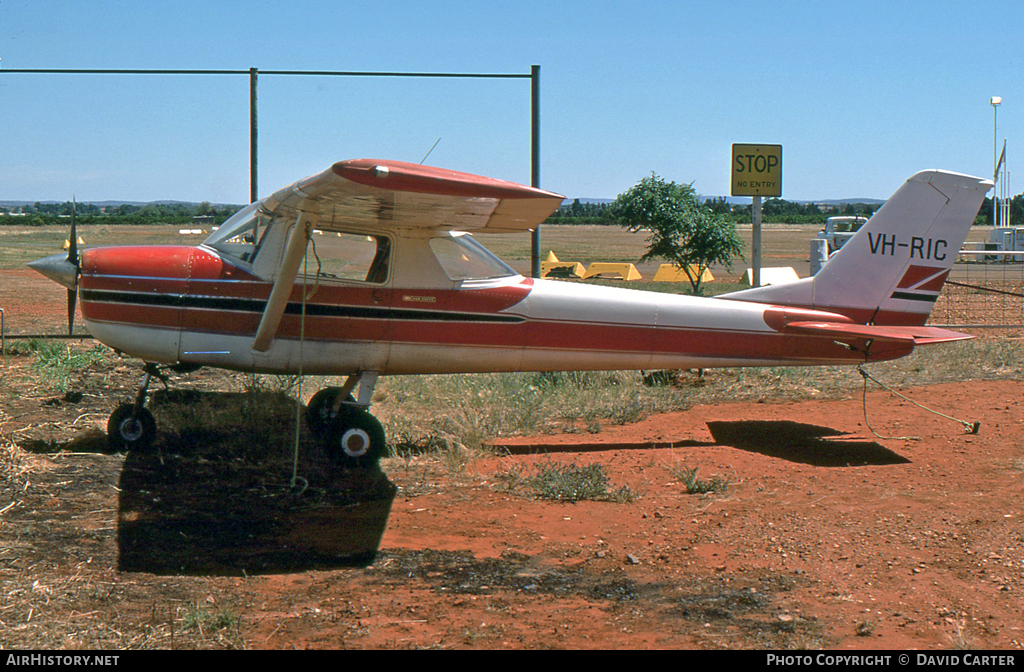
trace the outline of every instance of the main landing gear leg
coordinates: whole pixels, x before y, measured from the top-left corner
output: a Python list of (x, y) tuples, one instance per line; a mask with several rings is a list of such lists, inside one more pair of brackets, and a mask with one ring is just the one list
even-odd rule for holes
[(149, 385), (154, 375), (166, 384), (166, 378), (153, 363), (146, 363), (145, 368), (145, 376), (134, 403), (121, 404), (111, 415), (108, 422), (108, 443), (113, 452), (148, 452), (152, 447), (156, 434), (156, 424), (152, 414), (145, 406)]
[[(386, 437), (381, 423), (368, 411), (378, 376), (377, 371), (362, 371), (349, 377), (343, 386), (326, 388), (316, 393), (307, 405), (306, 420), (311, 431), (321, 442), (332, 460), (342, 465), (363, 467), (375, 465), (386, 452)], [(358, 383), (358, 397), (353, 397), (353, 393)]]

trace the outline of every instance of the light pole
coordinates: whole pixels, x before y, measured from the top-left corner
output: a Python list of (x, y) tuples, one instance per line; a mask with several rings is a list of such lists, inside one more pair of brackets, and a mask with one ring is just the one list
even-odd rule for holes
[[(1001, 97), (997, 96), (993, 96), (990, 100), (990, 104), (992, 105), (994, 114), (993, 149), (993, 165), (994, 181), (996, 178), (995, 174), (998, 168), (997, 161), (997, 115), (998, 107), (1002, 101)], [(997, 209), (997, 203), (998, 199), (995, 192), (993, 195), (993, 226), (998, 226)]]

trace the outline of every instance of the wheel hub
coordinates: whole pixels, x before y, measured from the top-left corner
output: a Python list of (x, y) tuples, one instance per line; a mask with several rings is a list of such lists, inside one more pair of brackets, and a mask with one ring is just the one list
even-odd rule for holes
[(367, 453), (371, 445), (371, 441), (367, 432), (362, 429), (356, 428), (347, 430), (343, 433), (340, 441), (342, 450), (346, 456), (355, 458), (361, 457)]
[(142, 424), (139, 420), (132, 418), (126, 418), (121, 424), (119, 429), (121, 436), (125, 441), (132, 442), (139, 440), (144, 432)]

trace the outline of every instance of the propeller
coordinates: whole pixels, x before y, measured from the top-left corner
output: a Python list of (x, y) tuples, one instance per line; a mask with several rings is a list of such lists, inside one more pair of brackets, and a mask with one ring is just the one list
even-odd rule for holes
[(80, 274), (80, 257), (76, 224), (76, 204), (73, 199), (72, 207), (70, 235), (67, 244), (68, 251), (66, 256), (62, 253), (51, 255), (28, 263), (28, 266), (45, 276), (66, 287), (68, 299), (68, 324), (69, 336), (73, 331), (75, 310), (77, 301), (77, 293), (78, 278)]
[(74, 318), (76, 309), (77, 297), (77, 277), (80, 271), (79, 260), (79, 255), (77, 247), (76, 214), (76, 203), (73, 197), (71, 216), (71, 223), (67, 261), (74, 267), (76, 280), (73, 287), (69, 287), (67, 291), (68, 319), (68, 332), (69, 336), (73, 334)]

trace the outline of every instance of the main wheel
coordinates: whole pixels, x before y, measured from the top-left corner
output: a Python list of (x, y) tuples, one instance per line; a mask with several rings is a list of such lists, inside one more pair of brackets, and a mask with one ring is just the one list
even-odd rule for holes
[(112, 450), (116, 452), (148, 452), (152, 446), (156, 435), (156, 423), (150, 411), (144, 407), (136, 411), (134, 404), (123, 404), (114, 411), (108, 420), (108, 442)]
[[(341, 389), (336, 387), (327, 387), (315, 393), (308, 403), (305, 416), (307, 425), (314, 436), (323, 436), (330, 428), (334, 419), (333, 408), (340, 393)], [(347, 397), (347, 401), (355, 401), (350, 393)]]
[(342, 406), (336, 418), (332, 421), (326, 443), (327, 451), (333, 460), (343, 465), (368, 466), (377, 462), (386, 452), (386, 438), (384, 430), (380, 422), (366, 411), (346, 406)]

